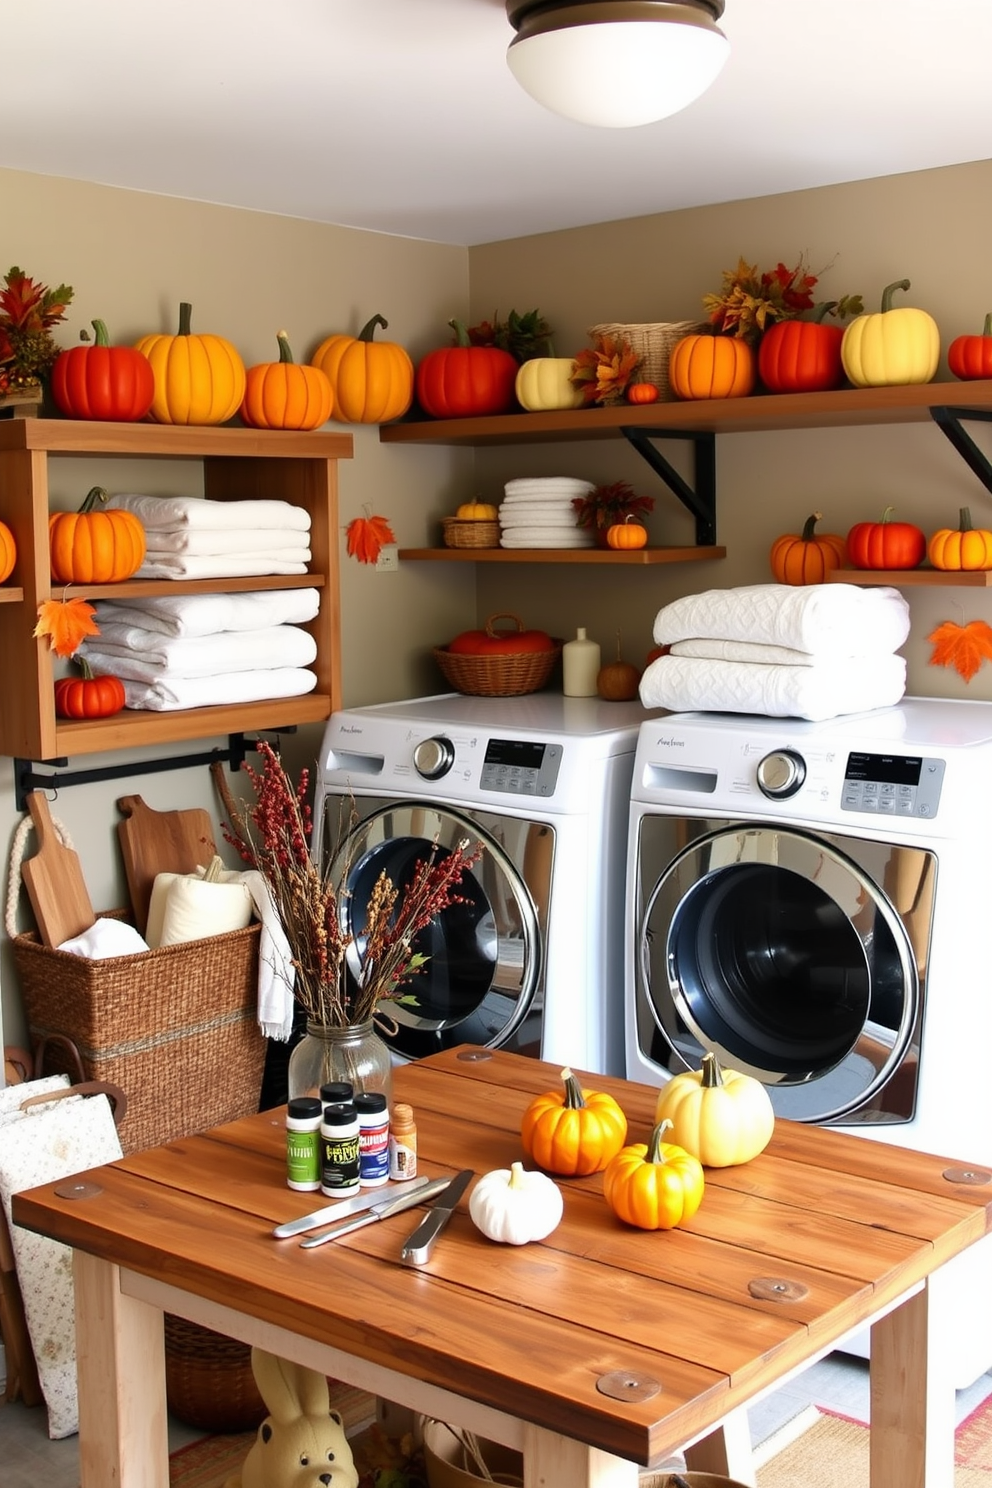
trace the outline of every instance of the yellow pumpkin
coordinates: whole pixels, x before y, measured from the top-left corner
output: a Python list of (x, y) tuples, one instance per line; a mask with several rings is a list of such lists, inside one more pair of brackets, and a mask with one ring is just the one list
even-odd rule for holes
[(5, 582), (13, 571), (17, 557), (16, 544), (13, 532), (6, 524), (0, 521), (0, 583)]
[(960, 508), (959, 530), (939, 529), (931, 538), (928, 545), (928, 557), (933, 567), (943, 571), (982, 571), (992, 569), (992, 531), (973, 527), (969, 508)]
[(714, 1054), (706, 1053), (700, 1070), (675, 1076), (661, 1090), (657, 1099), (655, 1121), (669, 1120), (672, 1124), (672, 1140), (696, 1157), (705, 1167), (724, 1167), (746, 1163), (767, 1147), (774, 1128), (774, 1113), (767, 1090), (757, 1079), (739, 1072), (721, 1069)]
[(880, 312), (860, 315), (846, 327), (841, 345), (841, 358), (847, 378), (857, 387), (870, 387), (921, 384), (931, 381), (936, 373), (940, 351), (939, 330), (935, 320), (925, 311), (913, 307), (892, 308), (892, 296), (896, 290), (909, 291), (910, 281), (905, 279), (886, 286), (883, 292)]
[(462, 520), (492, 521), (498, 519), (498, 510), (495, 505), (479, 502), (468, 502), (459, 506), (456, 511), (456, 518)]
[(574, 358), (540, 357), (530, 359), (521, 364), (516, 377), (515, 392), (518, 403), (527, 411), (536, 412), (577, 408), (583, 405), (584, 398), (581, 388), (572, 383), (571, 375), (575, 367)]
[(756, 380), (756, 361), (753, 351), (746, 341), (732, 336), (692, 334), (677, 341), (670, 356), (669, 377), (672, 390), (679, 399), (714, 399), (747, 396), (753, 391)]
[(315, 367), (295, 364), (286, 333), (280, 330), (277, 335), (280, 357), (279, 362), (258, 364), (248, 369), (245, 394), (241, 407), (241, 416), (245, 423), (254, 428), (292, 430), (312, 430), (325, 423), (332, 413), (333, 395), (329, 380), (321, 370)]
[(367, 323), (356, 338), (345, 334), (334, 334), (322, 341), (311, 359), (311, 365), (323, 371), (330, 381), (334, 396), (333, 417), (335, 421), (350, 423), (385, 423), (406, 413), (413, 400), (415, 367), (404, 347), (394, 342), (374, 342), (375, 328), (388, 329), (388, 322), (377, 313)]
[(522, 1120), (521, 1139), (525, 1154), (546, 1171), (565, 1176), (582, 1176), (603, 1170), (622, 1147), (627, 1131), (626, 1117), (613, 1097), (603, 1092), (582, 1090), (572, 1070), (562, 1070), (563, 1091), (542, 1093), (529, 1103)]
[(142, 337), (135, 344), (151, 364), (156, 388), (149, 415), (158, 423), (187, 425), (214, 425), (226, 423), (240, 408), (246, 388), (246, 370), (240, 355), (232, 343), (215, 334), (191, 334), (191, 304), (182, 301), (177, 335), (152, 334)]

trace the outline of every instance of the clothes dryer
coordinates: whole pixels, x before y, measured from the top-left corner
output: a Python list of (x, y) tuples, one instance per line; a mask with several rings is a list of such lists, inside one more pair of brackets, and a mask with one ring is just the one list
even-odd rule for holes
[(464, 1042), (519, 1051), (598, 1073), (623, 1074), (623, 914), (627, 823), (633, 762), (639, 726), (650, 714), (640, 705), (540, 693), (506, 698), (445, 695), (337, 712), (326, 728), (317, 782), (314, 851), (336, 876), (346, 872), (350, 893), (343, 903), (347, 930), (360, 935), (369, 894), (380, 871), (401, 886), (435, 841), (443, 853), (463, 839), (483, 847), (482, 858), (462, 886), (462, 903), (450, 906), (417, 939), (428, 963), (408, 985), (415, 1004), (389, 1004), (399, 1030), (390, 1042), (396, 1059), (418, 1058)]
[[(826, 1125), (973, 1164), (987, 1176), (992, 1168), (992, 1081), (974, 1065), (992, 1046), (989, 952), (992, 875), (992, 703), (909, 698), (894, 707), (817, 723), (743, 715), (687, 713), (649, 721), (641, 728), (632, 786), (628, 841), (627, 946), (625, 961), (626, 1071), (629, 1078), (658, 1084), (699, 1062), (704, 1052), (765, 1082), (777, 1115)], [(992, 1365), (992, 1254), (986, 1240), (961, 1259), (954, 1374), (960, 1388)]]

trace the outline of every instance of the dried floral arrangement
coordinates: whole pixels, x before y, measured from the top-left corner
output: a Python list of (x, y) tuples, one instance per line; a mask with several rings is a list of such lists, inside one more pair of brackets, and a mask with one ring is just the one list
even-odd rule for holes
[(73, 296), (72, 288), (63, 284), (53, 290), (32, 280), (17, 267), (12, 267), (4, 277), (4, 288), (0, 293), (0, 394), (40, 388), (41, 380), (50, 370), (61, 349), (51, 337), (51, 328), (61, 322)]
[(491, 322), (487, 320), (467, 329), (471, 346), (493, 346), (509, 352), (519, 363), (538, 357), (553, 356), (552, 329), (538, 309), (520, 314), (512, 309), (504, 322), (496, 311)]
[[(703, 304), (716, 333), (737, 337), (755, 346), (772, 323), (783, 320), (801, 318), (805, 312), (813, 312), (815, 303), (813, 293), (821, 275), (810, 273), (804, 254), (792, 269), (780, 262), (772, 270), (759, 273), (756, 265), (748, 264), (742, 256), (734, 270), (724, 270), (721, 292), (703, 295)], [(828, 313), (842, 318), (863, 313), (862, 296), (854, 295), (827, 302)]]
[(654, 507), (654, 497), (637, 495), (628, 483), (622, 481), (611, 484), (598, 486), (586, 496), (573, 498), (572, 504), (577, 514), (576, 526), (587, 528), (591, 527), (603, 531), (618, 522), (624, 521), (628, 516), (639, 517), (652, 511)]
[(469, 851), (467, 838), (449, 852), (434, 844), (426, 857), (417, 863), (402, 893), (384, 871), (379, 876), (370, 895), (366, 924), (357, 935), (345, 930), (344, 909), (350, 863), (344, 863), (337, 882), (311, 858), (312, 815), (307, 800), (310, 772), (304, 769), (294, 787), (272, 746), (261, 740), (256, 747), (264, 762), (260, 772), (247, 761), (242, 764), (254, 790), (255, 801), (241, 806), (227, 790), (223, 799), (230, 819), (222, 824), (223, 835), (248, 866), (262, 873), (291, 949), (295, 971), (294, 993), (310, 1021), (332, 1027), (345, 1027), (377, 1018), (384, 1027), (396, 1029), (382, 1005), (390, 1001), (416, 1004), (416, 996), (403, 988), (428, 959), (414, 948), (417, 935), (450, 905), (465, 902), (457, 890), (464, 876), (482, 855), (481, 847)]
[(628, 385), (635, 380), (643, 360), (635, 354), (626, 338), (607, 335), (597, 335), (593, 348), (584, 348), (577, 353), (570, 380), (581, 390), (585, 404), (604, 406), (622, 403)]

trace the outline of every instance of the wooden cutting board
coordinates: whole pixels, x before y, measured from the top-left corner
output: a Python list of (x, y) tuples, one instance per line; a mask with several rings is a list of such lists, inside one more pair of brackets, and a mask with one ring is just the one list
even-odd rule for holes
[(93, 925), (95, 918), (78, 855), (62, 843), (52, 820), (46, 796), (36, 791), (28, 794), (27, 804), (38, 838), (39, 848), (34, 856), (22, 862), (21, 873), (35, 916), (41, 941), (48, 947), (55, 947)]
[(214, 826), (209, 813), (201, 807), (161, 812), (149, 807), (139, 794), (118, 799), (117, 804), (124, 817), (117, 827), (136, 928), (145, 933), (152, 889), (156, 875), (162, 872), (191, 874), (199, 867), (209, 865), (215, 853)]

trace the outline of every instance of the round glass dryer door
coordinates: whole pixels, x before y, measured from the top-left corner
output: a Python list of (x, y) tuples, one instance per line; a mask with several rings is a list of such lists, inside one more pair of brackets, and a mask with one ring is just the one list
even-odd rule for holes
[[(915, 956), (903, 923), (887, 894), (855, 861), (821, 837), (765, 826), (730, 828), (700, 836), (671, 861), (649, 896), (639, 937), (641, 994), (647, 997), (660, 1032), (685, 1065), (696, 1068), (703, 1053), (711, 1050), (726, 1066), (755, 1076), (767, 1085), (777, 1114), (798, 1120), (828, 1121), (867, 1104), (898, 1068), (918, 1033), (920, 986)], [(913, 852), (921, 879), (933, 873), (932, 856)]]
[(383, 1003), (382, 1012), (399, 1026), (386, 1040), (400, 1058), (418, 1058), (461, 1043), (500, 1046), (511, 1039), (536, 1005), (541, 967), (541, 944), (538, 921), (531, 893), (504, 848), (483, 827), (452, 809), (391, 802), (373, 811), (348, 832), (329, 867), (335, 883), (345, 874), (348, 892), (340, 898), (342, 926), (355, 940), (348, 953), (348, 974), (354, 976), (364, 947), (368, 905), (380, 875), (385, 874), (402, 894), (418, 865), (434, 851), (442, 858), (467, 839), (470, 849), (481, 843), (483, 856), (463, 878), (458, 891), (460, 902), (450, 905), (416, 936), (412, 949), (428, 960), (403, 986), (402, 995), (410, 1001)]

